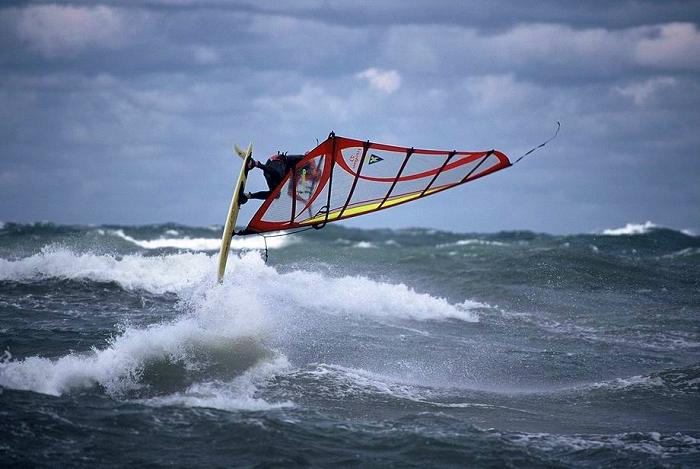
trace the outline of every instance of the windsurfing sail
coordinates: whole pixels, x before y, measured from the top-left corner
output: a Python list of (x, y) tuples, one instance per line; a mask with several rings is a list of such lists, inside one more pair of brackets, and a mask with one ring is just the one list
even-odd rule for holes
[(471, 181), (511, 166), (508, 157), (499, 151), (453, 151), (416, 149), (383, 144), (337, 136), (332, 133), (328, 138), (305, 156), (263, 203), (240, 234), (262, 233), (313, 226), (319, 228), (328, 223), (374, 212), (428, 196)]

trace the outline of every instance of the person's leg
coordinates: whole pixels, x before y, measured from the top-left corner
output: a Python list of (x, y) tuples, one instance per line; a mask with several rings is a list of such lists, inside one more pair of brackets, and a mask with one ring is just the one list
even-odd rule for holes
[(244, 193), (242, 192), (239, 196), (239, 205), (246, 204), (249, 199), (253, 199), (264, 200), (270, 195), (272, 191), (258, 191), (260, 192), (250, 193), (252, 192)]
[(250, 193), (246, 194), (247, 198), (249, 199), (253, 199), (264, 200), (271, 195), (272, 191), (268, 190), (266, 191), (259, 191), (254, 193)]
[[(253, 167), (256, 167), (262, 170), (269, 188), (269, 190), (265, 191), (242, 193), (239, 197), (239, 204), (243, 205), (250, 199), (264, 200), (268, 198), (284, 176), (284, 164), (280, 162), (267, 162), (265, 165), (255, 160)], [(249, 164), (254, 160), (250, 159)]]

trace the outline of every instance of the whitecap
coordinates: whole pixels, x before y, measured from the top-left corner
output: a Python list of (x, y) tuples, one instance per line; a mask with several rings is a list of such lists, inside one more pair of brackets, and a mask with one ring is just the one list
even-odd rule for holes
[(256, 396), (260, 387), (265, 385), (271, 379), (277, 375), (289, 369), (290, 365), (286, 357), (279, 355), (275, 359), (262, 361), (249, 369), (240, 376), (228, 381), (217, 380), (200, 382), (190, 385), (185, 391), (141, 400), (140, 402), (152, 406), (159, 406), (204, 407), (230, 411), (235, 410), (262, 411), (280, 408), (294, 407), (292, 401), (269, 402), (262, 398)]
[(376, 248), (377, 246), (371, 242), (365, 241), (361, 241), (354, 244), (353, 247), (357, 248), (366, 249)]
[(638, 375), (626, 378), (619, 378), (609, 381), (599, 382), (591, 384), (590, 387), (594, 388), (617, 389), (624, 389), (632, 387), (655, 387), (664, 386), (664, 382), (662, 378), (642, 375)]
[(127, 255), (120, 257), (87, 253), (78, 254), (66, 248), (58, 246), (48, 246), (32, 256), (13, 261), (0, 259), (0, 280), (22, 281), (46, 278), (55, 278), (75, 280), (82, 279), (100, 282), (114, 282), (128, 290), (143, 289), (155, 293), (175, 292), (197, 284), (209, 278), (213, 284), (216, 270), (216, 261), (214, 257), (201, 253), (184, 253), (153, 257), (138, 255)]
[[(432, 296), (426, 293), (419, 293), (404, 284), (393, 284), (378, 282), (362, 276), (349, 276), (334, 278), (311, 272), (298, 271), (284, 274), (274, 273), (275, 279), (253, 279), (249, 288), (260, 289), (260, 295), (268, 295), (280, 303), (327, 312), (331, 314), (351, 314), (359, 316), (389, 317), (400, 319), (425, 320), (437, 320), (456, 319), (468, 322), (478, 322), (478, 315), (469, 308), (451, 304), (443, 298)], [(310, 294), (310, 292), (322, 292), (322, 294)], [(275, 288), (270, 288), (271, 283)]]
[(684, 248), (684, 249), (668, 254), (659, 257), (664, 258), (670, 258), (685, 257), (692, 256), (700, 254), (700, 248)]
[[(75, 389), (84, 389), (99, 385), (111, 396), (119, 397), (129, 392), (143, 388), (143, 373), (150, 364), (159, 363), (178, 364), (186, 369), (194, 370), (207, 365), (201, 361), (202, 351), (238, 350), (237, 359), (252, 355), (254, 359), (265, 359), (265, 348), (255, 347), (251, 350), (251, 344), (263, 341), (272, 328), (266, 314), (267, 308), (254, 297), (247, 297), (244, 305), (240, 301), (239, 289), (226, 288), (213, 282), (213, 277), (211, 282), (201, 282), (187, 290), (180, 290), (181, 300), (178, 307), (185, 312), (175, 320), (143, 327), (125, 327), (102, 347), (94, 346), (91, 351), (84, 353), (70, 353), (56, 359), (33, 356), (20, 360), (4, 359), (0, 365), (0, 385), (9, 388), (33, 391), (53, 395), (60, 395)], [(246, 366), (247, 361), (236, 366)]]
[[(139, 240), (125, 234), (123, 230), (111, 230), (109, 233), (131, 243), (145, 249), (156, 249), (169, 248), (182, 249), (194, 251), (215, 251), (220, 249), (221, 243), (221, 238), (191, 238), (187, 237), (181, 238), (160, 238), (149, 240)], [(260, 236), (247, 236), (245, 237), (233, 237), (231, 244), (232, 249), (265, 249), (265, 240)], [(289, 244), (291, 240), (289, 237), (275, 237), (267, 239), (267, 249), (277, 249), (285, 246)]]
[(663, 434), (659, 432), (653, 431), (649, 432), (635, 432), (605, 435), (561, 435), (545, 433), (520, 433), (504, 434), (498, 433), (497, 436), (508, 438), (511, 442), (531, 448), (535, 448), (545, 451), (558, 451), (565, 450), (579, 452), (589, 450), (597, 450), (608, 449), (618, 451), (629, 451), (663, 457), (667, 455), (694, 454), (700, 452), (699, 440), (691, 436), (679, 433), (669, 434)]
[(72, 390), (88, 388), (100, 384), (109, 395), (118, 397), (129, 391), (140, 389), (144, 368), (151, 363), (161, 361), (193, 367), (197, 349), (204, 347), (222, 347), (238, 338), (257, 333), (256, 326), (247, 307), (245, 319), (233, 317), (219, 319), (187, 316), (170, 323), (153, 325), (145, 328), (129, 328), (109, 341), (105, 348), (95, 348), (89, 353), (64, 355), (56, 360), (35, 356), (18, 361), (7, 361), (0, 364), (0, 385), (13, 389), (28, 390), (51, 395), (61, 395)]
[(481, 245), (486, 246), (507, 246), (507, 243), (497, 241), (493, 241), (478, 239), (463, 239), (455, 242), (449, 243), (445, 243), (436, 245), (436, 248), (441, 248), (459, 246)]
[(313, 365), (313, 369), (307, 369), (294, 374), (320, 381), (331, 380), (332, 386), (324, 385), (322, 391), (334, 398), (357, 397), (363, 394), (381, 394), (408, 400), (419, 401), (424, 398), (424, 394), (430, 391), (408, 384), (398, 382), (380, 374), (361, 369), (322, 363)]
[(659, 227), (650, 221), (646, 221), (648, 222), (642, 224), (628, 223), (623, 228), (607, 229), (603, 230), (602, 233), (604, 235), (616, 236), (627, 235), (632, 235), (645, 234), (654, 229)]
[[(248, 298), (263, 298), (275, 305), (284, 305), (285, 309), (310, 309), (327, 314), (351, 314), (359, 316), (420, 320), (437, 320), (456, 319), (468, 322), (478, 322), (478, 316), (469, 304), (453, 305), (443, 298), (417, 292), (405, 284), (384, 283), (360, 276), (329, 277), (316, 272), (298, 271), (282, 273), (265, 264), (257, 253), (250, 252), (240, 257), (231, 256), (228, 275), (224, 279), (224, 287), (238, 291), (245, 290)], [(128, 255), (117, 257), (109, 255), (77, 254), (62, 247), (47, 247), (35, 255), (14, 261), (0, 259), (0, 280), (24, 281), (44, 278), (83, 279), (99, 282), (114, 282), (128, 290), (142, 289), (158, 294), (173, 292), (181, 296), (193, 288), (215, 285), (217, 258), (203, 253), (182, 253), (158, 256)]]

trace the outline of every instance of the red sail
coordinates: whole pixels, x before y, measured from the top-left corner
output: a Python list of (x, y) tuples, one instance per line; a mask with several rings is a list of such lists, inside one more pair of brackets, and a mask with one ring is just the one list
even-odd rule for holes
[(311, 226), (321, 226), (327, 223), (373, 212), (414, 200), (469, 182), (512, 165), (506, 156), (497, 150), (472, 152), (416, 149), (361, 141), (332, 135), (314, 149), (285, 178), (253, 216), (244, 233), (259, 233)]

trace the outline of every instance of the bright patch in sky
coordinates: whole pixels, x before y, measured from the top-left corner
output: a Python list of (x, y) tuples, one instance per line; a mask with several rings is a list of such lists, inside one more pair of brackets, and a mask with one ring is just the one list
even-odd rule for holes
[(369, 68), (357, 74), (356, 76), (361, 79), (367, 80), (372, 88), (390, 94), (398, 90), (401, 85), (401, 77), (397, 71), (393, 70), (382, 70), (375, 68)]
[(117, 46), (122, 42), (123, 22), (120, 13), (107, 6), (85, 7), (63, 6), (51, 4), (31, 6), (23, 10), (17, 25), (17, 31), (20, 37), (28, 42), (36, 49), (45, 55), (50, 57), (54, 56), (69, 55), (90, 47), (98, 48), (103, 47), (111, 48)]

